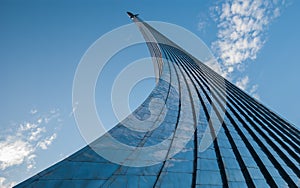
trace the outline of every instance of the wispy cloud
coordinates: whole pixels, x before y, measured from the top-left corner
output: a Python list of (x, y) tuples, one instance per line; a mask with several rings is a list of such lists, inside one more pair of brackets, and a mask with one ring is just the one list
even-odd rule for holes
[(37, 110), (35, 109), (31, 109), (30, 112), (30, 114), (36, 114), (37, 112)]
[(30, 155), (33, 155), (34, 149), (31, 144), (21, 139), (17, 139), (17, 138), (12, 136), (8, 136), (5, 140), (0, 143), (1, 150), (0, 155), (0, 170), (4, 170), (8, 167), (21, 164), (22, 163), (28, 158), (32, 158), (34, 157)]
[[(56, 111), (52, 111), (46, 115), (37, 118), (31, 121), (27, 121), (19, 124), (13, 131), (4, 135), (0, 135), (0, 169), (5, 170), (10, 167), (18, 165), (25, 164), (28, 170), (34, 168), (36, 155), (36, 151), (39, 149), (47, 149), (57, 137), (57, 133), (50, 133), (46, 131), (50, 129), (49, 125), (47, 128), (47, 124), (51, 120), (59, 117), (59, 112), (57, 109)], [(36, 112), (31, 114), (38, 114), (37, 110)]]
[(200, 12), (198, 16), (199, 20), (197, 27), (197, 28), (201, 33), (205, 34), (206, 32), (205, 28), (209, 26), (210, 24), (210, 19), (209, 15), (205, 14), (204, 12)]
[(243, 90), (246, 90), (248, 86), (249, 81), (249, 77), (248, 76), (244, 76), (246, 77), (241, 78), (236, 82), (236, 86)]
[(39, 143), (38, 141), (37, 147), (38, 145), (41, 149), (45, 150), (48, 149), (48, 145), (49, 147), (56, 138), (57, 136), (57, 134), (55, 133), (53, 134), (49, 137), (45, 138), (45, 139), (40, 141)]
[(254, 86), (253, 84), (249, 92), (250, 94), (251, 95), (255, 98), (259, 100), (260, 98), (259, 94), (257, 93), (258, 87), (258, 86), (256, 83)]
[[(285, 1), (281, 0), (225, 0), (215, 6), (211, 9), (213, 18), (217, 24), (218, 31), (217, 34), (217, 40), (212, 43), (212, 48), (218, 58), (221, 68), (223, 77), (230, 79), (233, 72), (237, 71), (242, 73), (245, 69), (245, 63), (256, 59), (259, 52), (265, 43), (266, 41), (266, 32), (270, 23), (281, 14), (281, 10)], [(247, 85), (250, 83), (248, 75), (241, 78), (236, 78), (236, 83), (242, 90), (253, 89)], [(256, 91), (249, 93), (256, 93)]]
[(227, 76), (223, 73), (225, 72), (223, 71), (221, 66), (215, 58), (210, 58), (212, 59), (208, 59), (210, 60), (203, 62), (216, 72), (224, 77), (225, 77)]
[(259, 85), (255, 84), (250, 87), (249, 88), (249, 83), (250, 81), (248, 76), (244, 76), (244, 77), (238, 79), (235, 84), (236, 84), (236, 86), (245, 91), (249, 91), (247, 92), (255, 98), (259, 100), (260, 98), (258, 93), (257, 92), (258, 86)]
[(74, 114), (78, 107), (78, 102), (74, 102), (72, 106), (72, 110), (69, 114), (70, 117)]
[(212, 46), (219, 56), (219, 57), (227, 72), (230, 73), (241, 67), (246, 60), (252, 60), (256, 59), (258, 53), (264, 44), (265, 42), (265, 32), (272, 20), (280, 15), (280, 5), (282, 4), (277, 1), (259, 0), (255, 1), (249, 0), (234, 0), (230, 1), (228, 0), (220, 5), (215, 7), (215, 12), (216, 14), (215, 19), (217, 23), (218, 31), (217, 35), (218, 39), (217, 41), (213, 42)]
[(12, 187), (17, 183), (15, 182), (7, 182), (7, 179), (3, 177), (0, 177), (0, 188), (8, 188)]

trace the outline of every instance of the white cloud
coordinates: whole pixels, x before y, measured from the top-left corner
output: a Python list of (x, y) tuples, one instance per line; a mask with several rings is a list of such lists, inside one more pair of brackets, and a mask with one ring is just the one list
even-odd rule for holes
[(236, 82), (236, 86), (243, 90), (246, 90), (248, 86), (249, 81), (249, 77), (247, 76), (244, 77), (240, 79)]
[(60, 113), (59, 114), (59, 109), (52, 109), (50, 112), (50, 114), (44, 117), (44, 121), (47, 125), (52, 119), (59, 119)]
[(7, 182), (6, 178), (4, 177), (0, 177), (0, 188), (10, 188), (14, 186), (15, 184), (16, 186), (16, 182)]
[(37, 110), (36, 109), (32, 109), (31, 111), (30, 109), (30, 114), (36, 114), (37, 112)]
[(59, 109), (54, 109), (50, 110), (50, 112), (51, 114), (55, 114), (59, 112)]
[(199, 21), (198, 24), (198, 29), (199, 31), (203, 31), (207, 24), (207, 22), (205, 21)]
[[(211, 14), (217, 24), (218, 31), (217, 34), (217, 40), (212, 43), (212, 49), (217, 57), (222, 71), (221, 75), (230, 80), (232, 75), (235, 71), (242, 72), (245, 70), (245, 63), (256, 59), (259, 52), (267, 40), (265, 36), (269, 25), (274, 19), (280, 16), (282, 8), (285, 2), (284, 0), (229, 0), (225, 0), (211, 9)], [(259, 96), (257, 93), (257, 85), (249, 86), (249, 76), (244, 76), (243, 78), (239, 77), (235, 78), (236, 85), (243, 90), (250, 89), (250, 94), (259, 100)]]
[(41, 124), (43, 121), (42, 117), (41, 119), (40, 117), (37, 121), (38, 124)]
[(78, 102), (74, 102), (76, 103), (73, 103), (72, 108), (72, 110), (69, 115), (71, 117), (75, 112), (78, 107)]
[[(56, 133), (52, 133), (49, 137), (49, 131), (46, 126), (49, 121), (54, 118), (59, 118), (58, 110), (54, 111), (56, 112), (51, 111), (48, 115), (42, 116), (32, 121), (22, 123), (17, 127), (9, 134), (4, 135), (0, 135), (0, 169), (5, 170), (10, 167), (18, 165), (25, 164), (27, 168), (27, 170), (31, 169), (35, 167), (35, 158), (37, 157), (36, 152), (38, 148), (47, 149), (52, 143), (56, 139), (57, 135)], [(47, 122), (42, 120), (47, 118)]]
[(32, 130), (31, 131), (28, 138), (30, 142), (31, 141), (35, 141), (39, 139), (42, 135), (42, 132), (46, 132), (46, 128), (44, 127), (37, 127), (36, 129)]
[(236, 69), (238, 65), (249, 59), (252, 60), (256, 59), (258, 53), (265, 42), (264, 36), (268, 25), (274, 18), (280, 16), (280, 7), (276, 6), (276, 4), (269, 1), (259, 0), (255, 1), (249, 0), (236, 0), (230, 1), (228, 0), (215, 8), (217, 26), (218, 28), (217, 41), (213, 42), (212, 46), (219, 57), (222, 63), (229, 72), (231, 72)]
[(280, 8), (270, 1), (259, 0), (255, 1), (249, 0), (235, 0), (231, 1), (227, 0), (215, 9), (217, 26), (218, 28), (218, 35), (217, 33), (218, 40), (212, 43), (213, 50), (217, 53), (226, 72), (230, 73), (237, 69), (238, 66), (247, 60), (252, 60), (256, 59), (258, 53), (264, 44), (265, 42), (264, 35), (269, 23), (276, 17), (280, 16)]
[(260, 97), (257, 91), (258, 90), (258, 86), (259, 85), (255, 84), (250, 87), (249, 86), (250, 80), (248, 76), (246, 76), (242, 78), (239, 78), (237, 82), (235, 83), (237, 87), (238, 87), (243, 90), (246, 91), (248, 90), (250, 95), (258, 100), (260, 99)]
[(21, 164), (34, 152), (34, 147), (29, 143), (20, 139), (15, 138), (15, 137), (10, 136), (4, 141), (0, 142), (0, 149), (1, 147), (0, 156), (0, 170), (4, 170), (8, 167)]
[(258, 93), (257, 94), (258, 86), (257, 84), (256, 84), (252, 86), (250, 90), (250, 95), (252, 95), (252, 97), (256, 98), (258, 101), (260, 98), (260, 97)]
[(20, 123), (19, 130), (20, 131), (22, 131), (20, 132), (34, 129), (39, 125), (33, 123), (25, 122), (27, 123), (21, 124)]
[(260, 100), (260, 96), (256, 93), (255, 93), (251, 96), (258, 100)]
[(206, 12), (203, 12), (201, 11), (198, 16), (199, 21), (197, 25), (197, 27), (198, 31), (199, 31), (203, 34), (207, 33), (206, 32), (206, 28), (210, 26), (210, 15), (205, 13)]
[(250, 94), (252, 94), (256, 92), (258, 88), (258, 87), (257, 83), (255, 86), (254, 84), (250, 90)]
[(209, 59), (210, 60), (204, 62), (204, 64), (206, 64), (208, 66), (216, 72), (224, 77), (225, 77), (227, 76), (223, 73), (225, 73), (222, 69), (220, 65), (216, 60), (215, 58), (213, 58)]
[(47, 146), (50, 146), (54, 140), (55, 140), (57, 136), (55, 132), (54, 134), (53, 134), (49, 137), (48, 137), (45, 139), (39, 142), (37, 145), (38, 146), (42, 149), (45, 150), (49, 147)]
[[(245, 91), (248, 89), (248, 90), (250, 95), (255, 98), (259, 100), (260, 98), (260, 97), (257, 92), (258, 88), (258, 86), (259, 85), (255, 84), (250, 87), (249, 86), (250, 80), (248, 76), (244, 76), (246, 77), (241, 78), (240, 77), (236, 83), (235, 82), (236, 86)], [(249, 89), (247, 88), (251, 88)]]
[(274, 17), (279, 17), (280, 15), (280, 9), (277, 7), (274, 11)]

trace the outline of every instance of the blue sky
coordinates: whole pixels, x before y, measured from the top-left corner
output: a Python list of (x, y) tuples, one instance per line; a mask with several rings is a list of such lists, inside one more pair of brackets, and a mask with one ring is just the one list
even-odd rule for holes
[[(118, 27), (131, 22), (124, 12), (129, 11), (139, 13), (143, 20), (163, 21), (179, 25), (189, 30), (198, 36), (207, 44), (218, 59), (222, 74), (254, 97), (258, 98), (261, 102), (299, 127), (300, 121), (298, 108), (300, 104), (300, 88), (299, 63), (300, 55), (299, 50), (300, 34), (299, 15), (300, 2), (289, 0), (258, 1), (254, 4), (249, 0), (244, 0), (242, 4), (238, 0), (213, 2), (208, 0), (198, 1), (132, 1), (90, 1), (83, 3), (79, 1), (21, 1), (1, 0), (0, 5), (0, 83), (1, 87), (0, 98), (0, 127), (0, 187), (5, 187), (20, 182), (81, 148), (86, 145), (77, 128), (72, 112), (72, 87), (74, 74), (81, 58), (90, 45), (102, 35)], [(144, 99), (154, 86), (153, 81), (146, 81), (143, 85), (139, 85), (134, 89), (135, 94), (130, 100), (132, 107), (136, 106)], [(123, 64), (148, 55), (148, 50), (143, 45), (137, 54), (132, 50), (125, 54)], [(109, 95), (98, 96), (99, 103), (105, 101)], [(101, 109), (110, 108), (104, 105)]]

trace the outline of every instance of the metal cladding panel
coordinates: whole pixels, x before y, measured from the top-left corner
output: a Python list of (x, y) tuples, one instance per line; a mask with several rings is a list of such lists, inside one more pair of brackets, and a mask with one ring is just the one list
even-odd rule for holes
[[(130, 115), (107, 133), (89, 145), (69, 157), (16, 186), (17, 187), (172, 187), (293, 187), (300, 187), (300, 131), (294, 126), (267, 108), (182, 49), (139, 18), (135, 17), (131, 18), (137, 25), (144, 37), (155, 62), (159, 65), (160, 78), (155, 88), (143, 104)], [(126, 151), (111, 147), (110, 143), (107, 139), (108, 135), (122, 143), (132, 147), (148, 147), (160, 145), (156, 151), (148, 155), (131, 155), (135, 150)], [(119, 154), (129, 155), (124, 158), (123, 165), (112, 162), (98, 155), (93, 148), (102, 147), (112, 158)], [(130, 162), (134, 163), (141, 162), (148, 165), (138, 167), (129, 166)], [(211, 141), (211, 145), (203, 146), (203, 140)], [(144, 131), (139, 131), (128, 128), (128, 125), (138, 128)]]

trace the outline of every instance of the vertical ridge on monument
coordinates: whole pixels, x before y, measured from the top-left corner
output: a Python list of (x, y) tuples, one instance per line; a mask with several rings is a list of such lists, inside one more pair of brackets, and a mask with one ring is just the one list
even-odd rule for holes
[[(106, 133), (87, 146), (72, 155), (19, 184), (15, 187), (144, 187), (283, 187), (287, 186), (294, 187), (300, 186), (300, 130), (222, 77), (156, 30), (132, 13), (128, 13), (130, 17), (138, 27), (146, 42), (153, 60), (157, 64), (159, 75), (157, 85), (145, 101), (130, 115)], [(124, 144), (125, 148), (118, 147), (117, 141)]]

